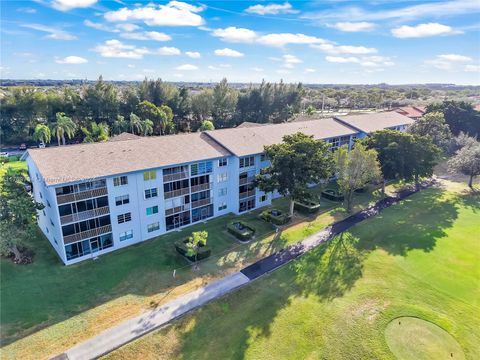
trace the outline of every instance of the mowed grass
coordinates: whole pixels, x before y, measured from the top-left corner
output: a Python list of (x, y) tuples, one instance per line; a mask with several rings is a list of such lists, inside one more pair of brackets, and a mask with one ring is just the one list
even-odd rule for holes
[(219, 300), (212, 302), (166, 327), (133, 342), (108, 355), (106, 359), (287, 359), (395, 359), (385, 339), (385, 329), (392, 320), (401, 317), (417, 317), (431, 322), (447, 332), (461, 347), (463, 354), (446, 354), (443, 345), (435, 347), (434, 335), (418, 333), (419, 338), (424, 335), (432, 354), (442, 354), (435, 359), (480, 359), (480, 236), (480, 197), (467, 191), (463, 185), (454, 184), (449, 190), (436, 188), (425, 190), (386, 210), (286, 266)]
[[(341, 204), (322, 200), (322, 211), (311, 217), (297, 215), (292, 223), (275, 235), (274, 227), (258, 218), (259, 210), (239, 217), (231, 214), (189, 227), (179, 232), (174, 232), (100, 257), (94, 261), (89, 260), (69, 267), (63, 266), (48, 242), (41, 233), (29, 241), (28, 246), (35, 252), (34, 263), (26, 266), (15, 265), (8, 259), (0, 259), (1, 278), (0, 283), (2, 356), (6, 358), (45, 358), (56, 355), (76, 344), (110, 327), (151, 307), (159, 305), (215, 279), (237, 270), (288, 245), (298, 241), (347, 215), (341, 208)], [(198, 230), (207, 230), (209, 234), (208, 244), (212, 249), (212, 257), (200, 263), (199, 270), (194, 270), (190, 263), (175, 252), (173, 242)], [(241, 219), (256, 227), (256, 238), (248, 244), (241, 244), (226, 232), (226, 224), (234, 219)], [(360, 194), (356, 197), (356, 211), (379, 198), (379, 192)], [(273, 206), (286, 211), (288, 207), (288, 199), (280, 199), (275, 201)], [(8, 163), (0, 168), (0, 175), (5, 172), (7, 165), (25, 169), (25, 162)], [(321, 189), (311, 189), (317, 195)]]

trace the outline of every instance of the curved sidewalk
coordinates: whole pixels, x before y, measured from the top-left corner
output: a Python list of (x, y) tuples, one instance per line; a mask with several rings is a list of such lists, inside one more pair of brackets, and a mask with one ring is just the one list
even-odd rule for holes
[(419, 189), (409, 189), (399, 192), (396, 197), (390, 197), (380, 200), (370, 207), (352, 215), (303, 240), (296, 244), (287, 247), (248, 266), (240, 271), (184, 295), (158, 308), (147, 311), (141, 315), (119, 324), (53, 358), (57, 359), (74, 360), (94, 359), (106, 354), (162, 326), (194, 309), (199, 307), (212, 300), (220, 297), (282, 266), (324, 242), (345, 231), (362, 221), (376, 215), (382, 210), (395, 204), (422, 189), (432, 186), (435, 181), (429, 181), (421, 185)]

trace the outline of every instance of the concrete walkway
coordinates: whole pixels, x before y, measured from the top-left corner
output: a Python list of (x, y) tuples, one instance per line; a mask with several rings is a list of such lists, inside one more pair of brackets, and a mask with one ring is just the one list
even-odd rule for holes
[(160, 307), (146, 312), (141, 315), (113, 327), (55, 357), (54, 359), (77, 360), (94, 359), (106, 354), (147, 333), (162, 326), (196, 308), (200, 307), (208, 302), (232, 291), (263, 275), (268, 273), (289, 262), (324, 242), (345, 231), (362, 221), (376, 215), (382, 210), (395, 204), (419, 190), (432, 186), (435, 181), (430, 181), (421, 185), (419, 189), (412, 189), (404, 190), (395, 197), (391, 197), (380, 200), (372, 206), (348, 217), (305, 239), (280, 251), (262, 259), (238, 272), (228, 276), (182, 296)]

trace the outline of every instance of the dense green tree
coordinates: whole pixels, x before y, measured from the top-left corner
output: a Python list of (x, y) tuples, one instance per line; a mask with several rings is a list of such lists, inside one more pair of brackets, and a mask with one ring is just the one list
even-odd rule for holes
[(104, 122), (111, 125), (117, 117), (119, 109), (119, 103), (117, 89), (113, 84), (104, 81), (101, 75), (95, 85), (89, 85), (85, 87), (83, 97), (83, 103), (82, 110), (84, 118), (96, 119), (97, 121)]
[(422, 136), (427, 136), (431, 138), (433, 143), (444, 150), (448, 150), (452, 136), (448, 125), (446, 124), (443, 113), (439, 112), (431, 112), (426, 114), (411, 125), (408, 130), (410, 133)]
[(238, 92), (234, 89), (228, 86), (227, 80), (224, 78), (221, 82), (216, 85), (213, 90), (213, 100), (212, 117), (216, 128), (228, 127), (232, 125), (236, 107), (237, 104)]
[(355, 190), (363, 187), (368, 183), (379, 179), (381, 174), (380, 167), (377, 157), (377, 151), (374, 149), (367, 149), (362, 143), (357, 143), (351, 151), (349, 151), (348, 145), (341, 146), (333, 155), (335, 164), (335, 173), (338, 185), (345, 198), (346, 210), (351, 213), (353, 204), (353, 198)]
[(88, 127), (82, 127), (81, 129), (84, 135), (85, 135), (84, 142), (88, 143), (99, 142), (103, 142), (108, 140), (109, 131), (109, 127), (106, 123), (102, 123), (98, 124), (95, 122), (91, 122)]
[(191, 99), (191, 104), (192, 114), (197, 123), (201, 123), (204, 120), (211, 118), (212, 114), (213, 106), (213, 91), (210, 89), (205, 89), (193, 95)]
[(199, 131), (203, 131), (214, 130), (215, 128), (212, 122), (213, 121), (205, 120), (201, 123), (199, 130)]
[(143, 136), (152, 135), (154, 130), (154, 122), (148, 119), (144, 119), (146, 120), (143, 120), (141, 125), (142, 133)]
[(128, 122), (125, 120), (124, 116), (120, 115), (117, 115), (117, 119), (113, 122), (112, 127), (112, 133), (116, 135), (120, 134), (123, 132), (127, 131), (129, 126)]
[(276, 190), (284, 196), (290, 196), (290, 215), (293, 215), (294, 202), (303, 199), (306, 195), (309, 184), (318, 183), (332, 175), (332, 168), (333, 162), (329, 144), (321, 140), (316, 140), (311, 136), (300, 133), (296, 134), (284, 136), (282, 144), (277, 144), (265, 146), (264, 151), (267, 158), (270, 159), (270, 165), (262, 170), (261, 174), (256, 177), (256, 184), (261, 191), (268, 192), (272, 192)]
[(469, 177), (468, 186), (473, 189), (473, 181), (474, 177), (480, 175), (480, 142), (476, 141), (475, 143), (470, 143), (464, 146), (459, 150), (456, 153), (448, 162), (449, 170), (456, 173), (461, 173)]
[(130, 132), (133, 134), (140, 134), (142, 131), (142, 120), (136, 115), (137, 114), (131, 113), (129, 117), (129, 124)]
[(162, 135), (170, 133), (172, 128), (173, 122), (173, 113), (171, 109), (166, 105), (157, 106), (149, 101), (144, 100), (138, 104), (137, 109), (137, 113), (141, 119), (145, 120), (147, 119), (152, 121), (154, 125), (154, 133)]
[(427, 106), (426, 111), (427, 113), (434, 112), (443, 112), (446, 122), (449, 126), (451, 131), (454, 135), (458, 135), (460, 132), (464, 132), (472, 136), (480, 136), (480, 113), (474, 109), (471, 103), (463, 101), (446, 100), (441, 103), (434, 103)]
[(42, 142), (46, 144), (51, 142), (51, 133), (50, 129), (47, 125), (43, 124), (37, 124), (35, 128), (33, 138), (37, 141)]
[(71, 118), (66, 116), (64, 112), (56, 113), (56, 121), (53, 125), (52, 131), (56, 136), (59, 147), (62, 140), (63, 145), (66, 145), (66, 141), (65, 137), (71, 138), (74, 137), (76, 129), (76, 125)]

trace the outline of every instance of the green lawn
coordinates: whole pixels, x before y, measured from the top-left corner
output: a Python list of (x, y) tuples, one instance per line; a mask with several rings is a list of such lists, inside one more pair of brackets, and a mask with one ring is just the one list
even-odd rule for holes
[[(480, 260), (480, 197), (466, 192), (464, 186), (452, 185), (451, 190), (439, 189), (425, 190), (392, 207), (281, 269), (217, 301), (211, 303), (175, 322), (170, 326), (146, 336), (110, 354), (107, 359), (151, 359), (155, 358), (210, 359), (287, 359), (395, 359), (385, 339), (385, 330), (391, 321), (400, 317), (417, 317), (428, 321), (450, 334), (453, 346), (436, 341), (440, 335), (429, 327), (418, 327), (417, 340), (423, 338), (430, 354), (441, 354), (435, 359), (480, 359)], [(399, 331), (388, 336), (396, 344), (403, 343), (403, 353), (422, 354), (414, 347), (419, 341), (404, 342), (406, 335)]]
[[(1, 336), (3, 347), (1, 354), (14, 358), (48, 357), (54, 355), (91, 336), (152, 306), (164, 303), (177, 296), (242, 267), (287, 245), (298, 241), (346, 215), (338, 203), (322, 201), (322, 208), (319, 214), (309, 218), (296, 215), (292, 224), (274, 237), (274, 228), (258, 218), (260, 210), (238, 217), (230, 215), (210, 220), (207, 224), (198, 224), (179, 232), (175, 232), (102, 256), (96, 261), (87, 261), (67, 267), (63, 266), (46, 239), (40, 234), (29, 242), (28, 246), (35, 251), (34, 263), (26, 266), (15, 265), (8, 259), (0, 259)], [(212, 247), (212, 257), (201, 263), (198, 270), (194, 270), (190, 264), (174, 250), (173, 242), (193, 231), (206, 229), (209, 233), (208, 245)], [(248, 244), (241, 244), (226, 232), (225, 224), (233, 219), (241, 219), (256, 227), (256, 239)], [(378, 193), (357, 195), (356, 211), (378, 198)], [(286, 211), (288, 207), (287, 199), (275, 200), (274, 206)], [(25, 163), (17, 162), (0, 167), (0, 175), (5, 172), (5, 166), (25, 167)], [(171, 276), (176, 268), (176, 277)], [(312, 189), (315, 194), (320, 189)]]

